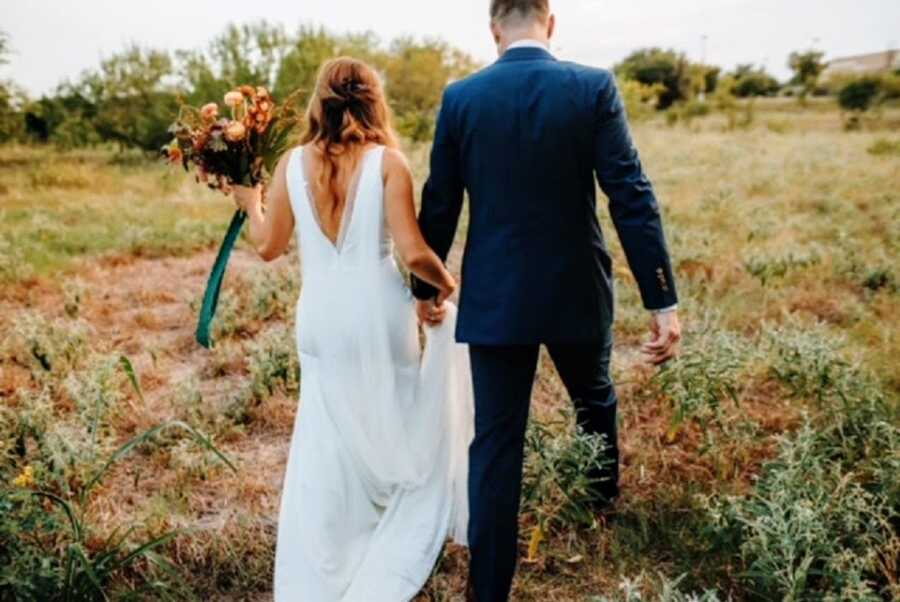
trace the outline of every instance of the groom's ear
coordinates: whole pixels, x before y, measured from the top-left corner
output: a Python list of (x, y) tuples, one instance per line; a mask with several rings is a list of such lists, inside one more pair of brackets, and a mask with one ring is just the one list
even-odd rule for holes
[(556, 24), (556, 19), (555, 14), (551, 13), (548, 19), (547, 24), (548, 29), (547, 30), (547, 36), (548, 40), (552, 38), (555, 32)]
[(495, 19), (491, 19), (490, 24), (490, 30), (496, 45), (499, 45), (501, 40), (501, 31), (499, 25)]

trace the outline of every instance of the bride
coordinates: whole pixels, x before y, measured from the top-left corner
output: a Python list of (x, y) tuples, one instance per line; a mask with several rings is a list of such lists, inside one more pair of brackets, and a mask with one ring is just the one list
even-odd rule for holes
[[(473, 430), (471, 387), (467, 349), (454, 342), (455, 307), (445, 300), (454, 292), (456, 282), (424, 240), (416, 222), (412, 175), (390, 124), (390, 113), (378, 75), (366, 63), (341, 57), (323, 65), (308, 110), (308, 129), (300, 146), (282, 156), (269, 189), (235, 188), (234, 199), (249, 215), (251, 239), (262, 258), (268, 261), (283, 255), (295, 231), (301, 255), (303, 285), (297, 309), (297, 342), (302, 372), (299, 409), (294, 428), (282, 494), (275, 566), (275, 600), (282, 602), (393, 602), (411, 600), (426, 582), (448, 536), (465, 545), (467, 449)], [(414, 302), (394, 259), (394, 245), (401, 260), (412, 273), (441, 291), (433, 308), (424, 317), (426, 341), (422, 352)]]

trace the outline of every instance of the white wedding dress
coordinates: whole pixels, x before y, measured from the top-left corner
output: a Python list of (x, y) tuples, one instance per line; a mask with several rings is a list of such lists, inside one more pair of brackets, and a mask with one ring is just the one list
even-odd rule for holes
[(346, 206), (337, 245), (323, 234), (307, 183), (302, 148), (291, 152), (286, 175), (302, 263), (302, 288), (297, 311), (297, 338), (301, 367), (300, 407), (296, 419), (282, 495), (275, 565), (275, 602), (406, 602), (414, 597), (427, 580), (448, 536), (464, 544), (468, 512), (466, 497), (467, 453), (473, 430), (472, 396), (467, 347), (454, 343), (455, 307), (441, 327), (426, 329), (425, 349), (421, 352), (413, 301), (393, 257), (393, 244), (385, 222), (382, 167), (383, 147), (368, 150), (360, 161), (357, 191)]

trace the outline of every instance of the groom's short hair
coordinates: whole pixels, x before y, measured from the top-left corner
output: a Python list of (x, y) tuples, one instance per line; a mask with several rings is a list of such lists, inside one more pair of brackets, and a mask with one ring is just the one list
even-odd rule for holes
[(491, 0), (490, 16), (493, 21), (502, 21), (510, 17), (516, 17), (522, 19), (533, 17), (537, 17), (543, 22), (549, 17), (550, 11), (549, 0)]

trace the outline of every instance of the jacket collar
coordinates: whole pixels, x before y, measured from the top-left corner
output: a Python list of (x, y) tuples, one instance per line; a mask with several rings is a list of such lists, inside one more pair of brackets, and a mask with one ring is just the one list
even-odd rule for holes
[(509, 49), (496, 61), (499, 63), (518, 61), (551, 60), (556, 61), (555, 57), (547, 50), (543, 48), (538, 48), (537, 47), (518, 47)]

